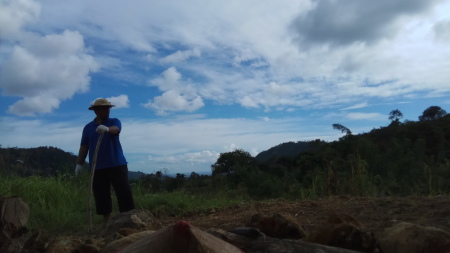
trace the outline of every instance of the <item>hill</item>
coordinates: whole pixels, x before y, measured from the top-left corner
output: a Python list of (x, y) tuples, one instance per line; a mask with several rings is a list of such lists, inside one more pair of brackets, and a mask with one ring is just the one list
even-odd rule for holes
[(282, 157), (286, 158), (291, 159), (295, 157), (300, 153), (305, 152), (309, 152), (317, 150), (321, 145), (325, 143), (325, 142), (318, 140), (313, 141), (308, 141), (288, 142), (280, 144), (258, 154), (255, 158), (258, 162), (262, 164), (267, 163), (271, 163), (275, 162)]
[[(44, 147), (30, 148), (0, 148), (0, 167), (2, 172), (19, 176), (24, 177), (35, 175), (47, 177), (56, 177), (59, 173), (72, 175), (74, 172), (75, 163), (77, 156), (72, 153), (64, 151), (55, 147), (42, 146)], [(129, 171), (129, 180), (136, 180), (146, 174), (142, 172)]]
[(75, 165), (76, 157), (73, 153), (66, 152), (58, 148), (49, 146), (41, 146), (43, 147), (31, 148), (0, 148), (0, 167), (3, 172), (25, 177), (34, 175), (47, 176), (55, 176), (59, 173), (72, 173)]

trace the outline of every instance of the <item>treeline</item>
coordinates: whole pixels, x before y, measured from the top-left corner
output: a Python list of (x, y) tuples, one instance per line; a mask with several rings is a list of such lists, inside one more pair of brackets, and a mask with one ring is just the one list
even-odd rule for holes
[(58, 173), (73, 173), (73, 169), (76, 158), (74, 154), (67, 152), (55, 147), (45, 146), (34, 148), (2, 148), (0, 144), (0, 173), (25, 177), (36, 175), (48, 177), (54, 177), (58, 175)]
[[(403, 114), (398, 110), (394, 110), (388, 115), (391, 122), (388, 126), (378, 128), (366, 133), (355, 135), (346, 127), (337, 123), (330, 126), (345, 134), (339, 140), (332, 142), (317, 140), (296, 143), (292, 142), (281, 144), (253, 158), (247, 151), (240, 149), (221, 154), (216, 162), (212, 166), (212, 176), (202, 176), (192, 173), (189, 177), (179, 174), (174, 178), (164, 178), (160, 172), (143, 177), (137, 182), (144, 186), (148, 185), (149, 192), (182, 190), (187, 191), (226, 191), (248, 195), (254, 198), (310, 198), (334, 195), (374, 196), (401, 195), (432, 195), (450, 193), (450, 116), (438, 106), (432, 106), (424, 111), (417, 121), (401, 121)], [(302, 150), (293, 156), (292, 150)]]

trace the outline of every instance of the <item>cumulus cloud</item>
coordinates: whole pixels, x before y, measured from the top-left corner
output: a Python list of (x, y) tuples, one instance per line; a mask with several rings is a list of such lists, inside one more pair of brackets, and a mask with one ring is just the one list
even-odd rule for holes
[(195, 111), (204, 106), (203, 100), (200, 96), (190, 97), (185, 95), (181, 95), (181, 94), (174, 90), (170, 90), (165, 92), (160, 96), (155, 97), (153, 101), (149, 100), (149, 102), (143, 105), (144, 107), (155, 110), (158, 115), (165, 115), (169, 112), (176, 112), (180, 111), (191, 112)]
[(161, 96), (157, 96), (150, 100), (145, 104), (143, 106), (149, 109), (153, 109), (159, 115), (166, 115), (170, 112), (178, 112), (182, 111), (187, 112), (193, 112), (204, 106), (203, 98), (199, 95), (198, 96), (196, 89), (190, 84), (182, 80), (182, 76), (175, 67), (170, 67), (162, 73), (162, 76), (149, 81), (150, 86), (157, 86), (159, 90), (164, 91)]
[[(41, 11), (41, 7), (39, 3), (35, 1), (31, 0), (5, 0), (0, 2), (0, 37), (5, 38), (10, 37), (14, 38), (19, 37), (22, 27), (28, 23), (32, 23), (38, 20)], [(4, 41), (1, 42), (4, 43)]]
[(341, 46), (350, 45), (358, 42), (363, 43), (371, 44), (385, 38), (391, 38), (396, 35), (400, 27), (400, 18), (407, 16), (423, 13), (427, 11), (442, 0), (421, 1), (423, 0), (402, 0), (394, 1), (388, 0), (372, 1), (368, 2), (356, 0), (344, 0), (340, 1), (328, 0), (315, 1), (313, 7), (305, 14), (299, 15), (294, 21), (292, 26), (297, 34), (296, 41), (302, 46), (308, 46), (316, 44), (325, 45), (336, 45)]
[[(9, 22), (0, 22), (9, 26), (5, 29), (2, 24), (0, 28), (1, 34), (7, 33), (9, 40), (4, 39), (5, 44), (12, 43), (16, 44), (1, 52), (0, 63), (0, 87), (2, 91), (2, 95), (20, 97), (19, 101), (9, 107), (8, 112), (15, 115), (26, 116), (48, 113), (59, 107), (61, 102), (70, 98), (77, 92), (84, 92), (88, 90), (90, 81), (89, 74), (98, 70), (99, 66), (91, 55), (87, 53), (82, 35), (78, 32), (66, 30), (59, 34), (49, 34), (43, 36), (21, 30), (24, 24), (38, 19), (39, 9), (39, 4), (33, 1), (19, 0), (2, 2), (2, 19)], [(12, 32), (16, 36), (11, 36)]]
[(165, 91), (176, 88), (178, 88), (182, 85), (180, 85), (180, 81), (182, 77), (181, 73), (179, 73), (175, 67), (170, 67), (162, 73), (161, 77), (156, 78), (151, 80), (148, 82), (150, 86), (155, 86), (159, 88), (160, 90)]
[[(35, 37), (35, 45), (29, 48), (25, 48), (20, 46), (15, 46), (9, 58), (0, 65), (0, 86), (3, 91), (3, 95), (24, 97), (23, 99), (11, 106), (8, 111), (13, 114), (20, 115), (33, 115), (36, 113), (48, 113), (59, 106), (60, 101), (68, 99), (78, 92), (84, 92), (88, 90), (90, 79), (89, 73), (94, 72), (98, 70), (98, 65), (92, 57), (83, 52), (84, 45), (81, 35), (76, 32), (66, 31), (62, 34), (49, 37)], [(53, 46), (57, 48), (50, 53), (45, 55), (45, 49)], [(35, 106), (37, 101), (44, 102), (41, 106)], [(45, 102), (51, 100), (55, 101), (52, 103)]]
[[(128, 95), (125, 95), (124, 94), (114, 97), (108, 97), (104, 99), (106, 99), (113, 105), (114, 105), (113, 109), (124, 108), (130, 108)], [(102, 97), (98, 97), (90, 102), (92, 104), (98, 99)]]
[(129, 103), (129, 99), (127, 95), (125, 95), (123, 94), (116, 97), (110, 97), (106, 99), (111, 102), (111, 103), (116, 106), (113, 108), (128, 108), (130, 107)]

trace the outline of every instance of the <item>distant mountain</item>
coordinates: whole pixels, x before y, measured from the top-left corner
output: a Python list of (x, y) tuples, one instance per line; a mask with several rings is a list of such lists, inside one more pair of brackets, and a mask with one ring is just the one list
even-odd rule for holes
[(146, 175), (148, 174), (139, 171), (137, 172), (133, 171), (129, 171), (128, 174), (128, 179), (131, 180), (136, 180), (145, 175)]

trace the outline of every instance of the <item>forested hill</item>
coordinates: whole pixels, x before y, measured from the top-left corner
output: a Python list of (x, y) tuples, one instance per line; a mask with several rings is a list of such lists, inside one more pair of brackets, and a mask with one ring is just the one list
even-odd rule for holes
[(325, 143), (325, 142), (318, 140), (312, 141), (287, 142), (280, 144), (258, 154), (255, 158), (259, 163), (273, 163), (281, 157), (292, 158), (296, 157), (299, 153), (313, 151), (318, 149), (321, 145)]
[(73, 173), (76, 160), (76, 156), (72, 153), (67, 152), (55, 147), (43, 146), (45, 147), (29, 148), (0, 148), (0, 168), (1, 172), (22, 176), (40, 175), (43, 176), (56, 176), (58, 172), (67, 173)]
[[(63, 173), (73, 174), (74, 172), (75, 164), (77, 156), (72, 153), (66, 152), (58, 148), (43, 146), (45, 147), (29, 148), (0, 148), (0, 172), (16, 175), (23, 177), (34, 175), (47, 176), (53, 177), (58, 175), (58, 173)], [(129, 180), (135, 180), (144, 175), (146, 173), (129, 171)]]
[[(439, 107), (433, 106), (424, 111), (417, 121), (400, 121), (402, 114), (397, 110), (392, 111), (389, 118), (392, 122), (387, 126), (373, 129), (369, 132), (355, 135), (346, 127), (337, 123), (331, 126), (345, 135), (336, 141), (325, 143), (318, 140), (307, 143), (283, 143), (257, 156), (259, 171), (268, 174), (273, 185), (278, 177), (282, 186), (287, 184), (283, 181), (289, 178), (289, 183), (298, 187), (312, 188), (322, 195), (347, 194), (363, 195), (372, 194), (444, 194), (450, 192), (450, 115)], [(291, 148), (297, 151), (304, 147), (306, 151), (295, 154), (286, 151)], [(314, 149), (309, 149), (313, 143), (317, 143)], [(218, 163), (215, 168), (223, 169)]]

